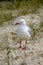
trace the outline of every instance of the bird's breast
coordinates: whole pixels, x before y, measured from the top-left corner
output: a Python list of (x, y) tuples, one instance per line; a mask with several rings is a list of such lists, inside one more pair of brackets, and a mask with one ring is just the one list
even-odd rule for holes
[(22, 28), (18, 28), (17, 32), (17, 36), (22, 39), (26, 39), (29, 38), (29, 34), (30, 35), (27, 30), (28, 29), (24, 28), (20, 27)]

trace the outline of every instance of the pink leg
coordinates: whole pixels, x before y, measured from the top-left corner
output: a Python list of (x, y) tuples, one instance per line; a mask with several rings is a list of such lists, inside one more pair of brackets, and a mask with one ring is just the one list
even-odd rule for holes
[(27, 39), (25, 43), (27, 44)]
[(21, 48), (21, 39), (20, 42), (20, 47), (18, 48)]
[(25, 47), (21, 49), (26, 50), (26, 47), (27, 41), (26, 39), (25, 46)]
[(26, 40), (24, 49), (26, 49), (27, 40)]

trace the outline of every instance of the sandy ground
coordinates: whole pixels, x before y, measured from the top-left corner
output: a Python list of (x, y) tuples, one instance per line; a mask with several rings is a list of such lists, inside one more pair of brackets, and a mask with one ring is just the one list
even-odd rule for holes
[[(18, 41), (14, 42), (14, 41), (13, 42), (11, 38), (13, 37), (10, 35), (11, 36), (6, 39), (7, 36), (5, 35), (3, 36), (3, 40), (2, 40), (3, 42), (2, 45), (0, 45), (1, 48), (0, 48), (0, 65), (43, 65), (43, 32), (38, 32), (37, 37), (35, 40), (33, 40), (31, 39), (28, 42), (26, 50), (23, 50), (19, 48), (19, 42)], [(17, 39), (16, 39), (17, 40)], [(7, 48), (8, 47), (8, 48)]]
[[(41, 28), (41, 30), (37, 32), (37, 33), (34, 39), (32, 39), (28, 40), (27, 46), (26, 50), (23, 50), (19, 48), (19, 43), (18, 39), (15, 34), (16, 26), (15, 28), (12, 26), (8, 26), (10, 27), (6, 27), (0, 28), (0, 65), (43, 65), (43, 28)], [(34, 22), (36, 23), (36, 21), (39, 21), (37, 24), (34, 25), (40, 24), (39, 23), (42, 17), (42, 15), (38, 16), (40, 15), (38, 14), (35, 15), (34, 13), (34, 18), (35, 17), (33, 21)], [(28, 21), (29, 21), (28, 17), (30, 17), (31, 21), (32, 20), (30, 16), (33, 16), (33, 15), (26, 16), (28, 15), (26, 15), (25, 17), (27, 21)], [(14, 32), (14, 34), (11, 33)], [(41, 11), (41, 13), (42, 13), (42, 12)], [(29, 22), (27, 22), (27, 23), (28, 23)], [(37, 26), (36, 25), (36, 27), (37, 27)]]

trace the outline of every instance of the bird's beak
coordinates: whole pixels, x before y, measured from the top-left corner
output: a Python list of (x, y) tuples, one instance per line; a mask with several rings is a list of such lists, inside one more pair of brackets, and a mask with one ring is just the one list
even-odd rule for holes
[(19, 23), (15, 23), (15, 25), (19, 25)]

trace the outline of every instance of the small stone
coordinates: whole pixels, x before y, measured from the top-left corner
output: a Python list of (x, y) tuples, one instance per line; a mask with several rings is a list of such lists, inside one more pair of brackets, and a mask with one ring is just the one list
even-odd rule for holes
[(23, 62), (19, 65), (27, 65), (27, 63), (25, 62)]

